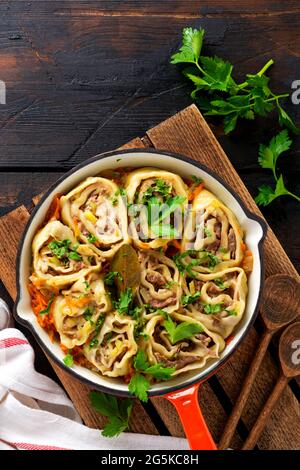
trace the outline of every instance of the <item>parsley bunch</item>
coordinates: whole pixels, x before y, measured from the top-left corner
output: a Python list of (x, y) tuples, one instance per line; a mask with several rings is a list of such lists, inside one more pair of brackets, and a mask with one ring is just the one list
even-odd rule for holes
[[(193, 82), (195, 87), (191, 95), (205, 115), (222, 116), (224, 120), (224, 133), (228, 134), (235, 129), (238, 118), (252, 120), (258, 115), (264, 117), (276, 107), (280, 125), (288, 128), (296, 134), (300, 133), (291, 118), (281, 106), (281, 99), (288, 97), (288, 93), (276, 94), (269, 88), (269, 78), (264, 74), (274, 62), (271, 58), (257, 74), (247, 74), (245, 81), (239, 84), (232, 78), (233, 66), (229, 62), (216, 56), (210, 57), (201, 55), (202, 48), (205, 32), (204, 28), (194, 29), (189, 27), (183, 29), (182, 44), (179, 51), (171, 57), (171, 64), (190, 64), (182, 70), (184, 75)], [(205, 97), (202, 92), (206, 92)]]
[(272, 201), (281, 196), (289, 196), (300, 202), (300, 197), (287, 190), (285, 186), (282, 174), (278, 177), (276, 169), (277, 161), (279, 156), (290, 148), (292, 141), (289, 137), (287, 130), (284, 130), (272, 138), (268, 145), (260, 144), (259, 149), (259, 156), (258, 161), (262, 168), (271, 170), (276, 184), (274, 189), (268, 185), (263, 185), (259, 187), (259, 192), (255, 199), (257, 204), (265, 206), (269, 205)]

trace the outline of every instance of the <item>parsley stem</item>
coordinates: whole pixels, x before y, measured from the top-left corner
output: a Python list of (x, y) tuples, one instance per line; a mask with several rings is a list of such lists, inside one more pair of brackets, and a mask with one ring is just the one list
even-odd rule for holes
[(298, 201), (299, 203), (300, 201), (300, 197), (299, 197), (293, 193), (292, 193), (289, 191), (288, 190), (286, 194), (292, 197)]
[(273, 59), (270, 59), (265, 65), (257, 74), (257, 75), (262, 76), (270, 66), (274, 64), (274, 63)]
[[(256, 75), (261, 76), (263, 75), (270, 66), (274, 64), (274, 63), (273, 59), (270, 59), (264, 66)], [(246, 81), (238, 85), (238, 87), (240, 90), (248, 86), (248, 81)]]

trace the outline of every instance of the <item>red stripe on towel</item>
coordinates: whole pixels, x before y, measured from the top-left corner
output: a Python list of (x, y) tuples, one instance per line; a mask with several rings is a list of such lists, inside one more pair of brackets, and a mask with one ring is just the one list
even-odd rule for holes
[(30, 443), (17, 442), (3, 441), (10, 445), (19, 449), (30, 450), (72, 450), (70, 449), (47, 445), (32, 444)]
[(28, 341), (25, 340), (20, 338), (12, 337), (14, 338), (6, 338), (2, 340), (0, 340), (0, 349), (2, 349), (20, 345), (29, 344)]

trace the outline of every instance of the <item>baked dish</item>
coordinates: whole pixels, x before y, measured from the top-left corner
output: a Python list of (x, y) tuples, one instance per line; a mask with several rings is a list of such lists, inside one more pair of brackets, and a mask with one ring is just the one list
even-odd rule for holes
[(151, 383), (167, 380), (188, 371), (201, 369), (212, 359), (218, 358), (235, 333), (235, 329), (243, 316), (247, 300), (247, 278), (252, 269), (252, 256), (244, 242), (244, 233), (232, 211), (205, 187), (205, 182), (194, 176), (187, 179), (168, 171), (149, 167), (136, 169), (124, 168), (85, 179), (67, 194), (55, 196), (44, 222), (33, 238), (31, 271), (28, 286), (33, 310), (40, 326), (46, 330), (53, 341), (57, 341), (65, 354), (65, 364), (71, 367), (78, 364), (104, 377), (117, 379), (129, 384), (129, 391), (143, 400)]

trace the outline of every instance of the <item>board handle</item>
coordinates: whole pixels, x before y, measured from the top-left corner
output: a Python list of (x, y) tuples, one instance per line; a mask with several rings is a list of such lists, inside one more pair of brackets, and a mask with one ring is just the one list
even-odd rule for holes
[(217, 450), (217, 447), (211, 435), (201, 411), (198, 399), (198, 393), (200, 382), (188, 388), (169, 393), (165, 397), (175, 406), (180, 418), (191, 449), (194, 450)]

